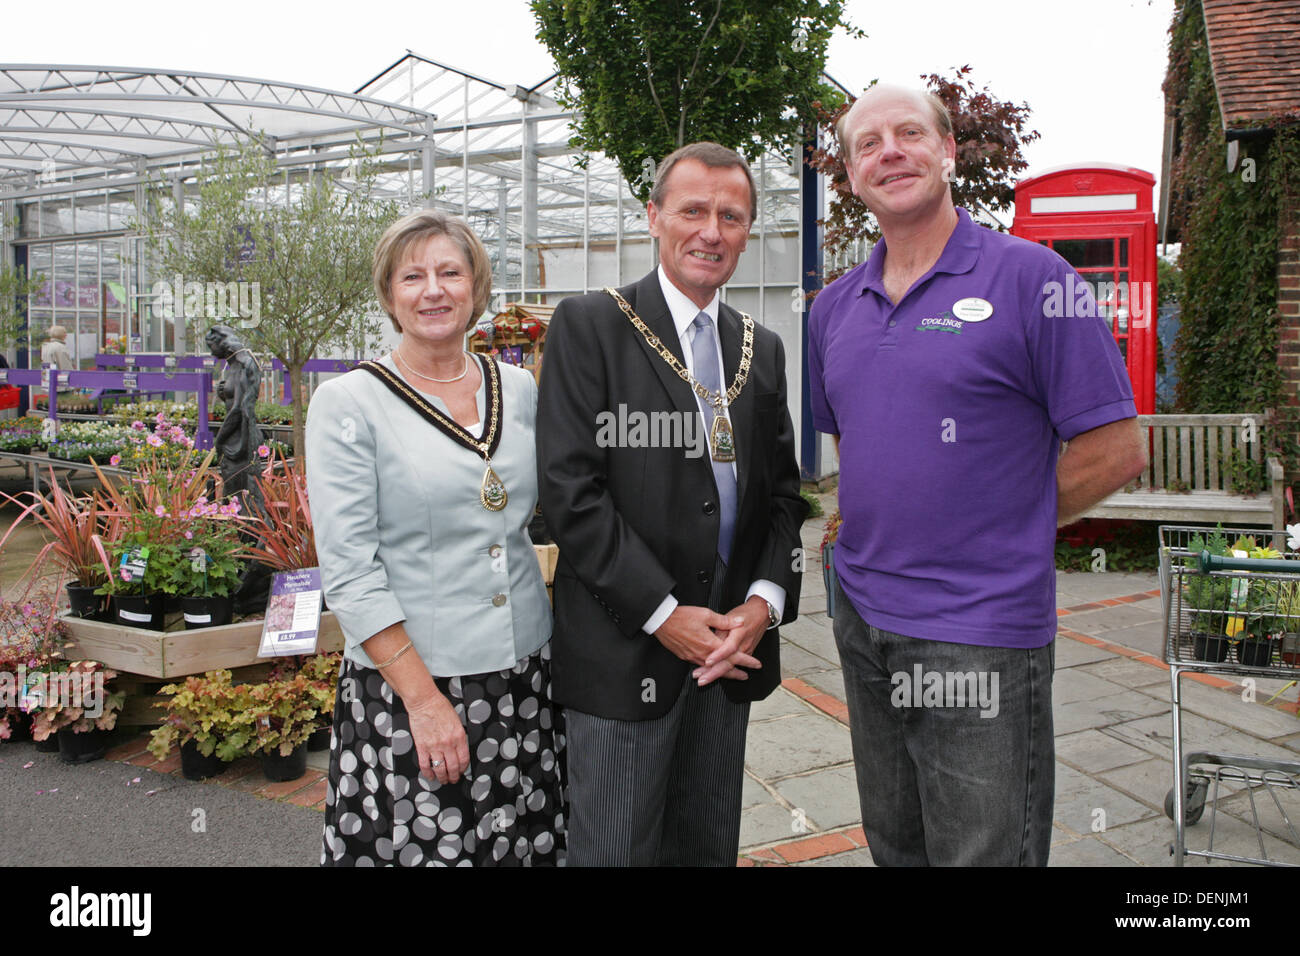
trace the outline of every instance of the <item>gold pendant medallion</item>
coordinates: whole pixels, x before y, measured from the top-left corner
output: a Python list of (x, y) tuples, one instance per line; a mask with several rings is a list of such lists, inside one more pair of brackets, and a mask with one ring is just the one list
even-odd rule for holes
[(719, 412), (715, 417), (710, 433), (710, 439), (711, 455), (713, 460), (722, 463), (728, 463), (736, 460), (733, 430), (728, 419), (725, 414)]
[(505, 508), (508, 501), (508, 496), (505, 486), (489, 464), (487, 464), (480, 491), (480, 499), (484, 508), (490, 511), (500, 511)]

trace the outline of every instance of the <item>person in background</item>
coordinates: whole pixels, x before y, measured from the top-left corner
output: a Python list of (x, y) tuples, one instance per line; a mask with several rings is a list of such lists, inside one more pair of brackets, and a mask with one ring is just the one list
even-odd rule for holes
[(65, 327), (56, 324), (51, 326), (47, 332), (47, 340), (41, 345), (41, 366), (51, 366), (60, 370), (73, 370), (76, 366), (66, 343), (67, 331)]

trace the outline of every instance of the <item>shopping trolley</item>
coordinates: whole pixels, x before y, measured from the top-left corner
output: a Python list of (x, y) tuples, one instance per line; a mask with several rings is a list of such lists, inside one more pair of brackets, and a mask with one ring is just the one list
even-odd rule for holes
[[(1291, 865), (1267, 858), (1256, 798), (1261, 789), (1277, 809), (1293, 844), (1300, 848), (1300, 839), (1278, 795), (1283, 792), (1300, 789), (1300, 763), (1266, 759), (1247, 755), (1183, 751), (1180, 682), (1184, 672), (1201, 672), (1239, 677), (1300, 679), (1300, 560), (1213, 556), (1211, 552), (1252, 537), (1256, 545), (1285, 552), (1286, 532), (1263, 528), (1215, 528), (1161, 525), (1159, 563), (1162, 602), (1165, 615), (1165, 658), (1170, 670), (1174, 785), (1166, 798), (1165, 811), (1175, 823), (1174, 864), (1182, 867), (1187, 856), (1278, 866)], [(1221, 787), (1226, 781), (1245, 785), (1260, 851), (1259, 859), (1214, 851), (1216, 814)], [(1200, 821), (1208, 801), (1210, 809), (1210, 836), (1207, 850), (1186, 849), (1186, 828)]]

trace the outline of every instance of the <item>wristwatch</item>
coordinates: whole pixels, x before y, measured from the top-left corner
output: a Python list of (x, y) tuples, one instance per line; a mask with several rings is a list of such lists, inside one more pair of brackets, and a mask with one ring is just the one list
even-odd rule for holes
[(765, 599), (765, 603), (768, 610), (769, 629), (776, 627), (780, 624), (780, 617), (774, 605)]

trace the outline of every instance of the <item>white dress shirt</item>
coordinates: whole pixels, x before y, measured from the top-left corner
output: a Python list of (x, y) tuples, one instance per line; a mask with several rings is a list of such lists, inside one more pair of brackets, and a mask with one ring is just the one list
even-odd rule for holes
[[(693, 352), (690, 334), (691, 325), (700, 312), (705, 312), (713, 323), (715, 331), (714, 339), (717, 352), (721, 384), (726, 388), (725, 371), (717, 323), (720, 299), (716, 291), (711, 301), (703, 309), (697, 306), (669, 280), (661, 264), (658, 268), (659, 282), (679, 337), (687, 369), (694, 376)], [(783, 616), (785, 595), (783, 588), (763, 578), (752, 582), (745, 599), (757, 594), (775, 608), (778, 619)], [(652, 635), (664, 624), (679, 603), (671, 592), (642, 627), (645, 632)], [(706, 420), (700, 397), (695, 395), (702, 421)], [(733, 472), (736, 466), (732, 461)]]

